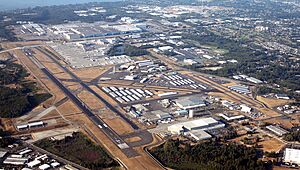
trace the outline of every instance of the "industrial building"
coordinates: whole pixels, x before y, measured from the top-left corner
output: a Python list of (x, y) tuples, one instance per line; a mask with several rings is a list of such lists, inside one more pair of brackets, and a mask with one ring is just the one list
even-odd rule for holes
[(6, 158), (3, 162), (4, 164), (15, 165), (19, 165), (17, 166), (24, 165), (28, 162), (28, 158), (17, 158), (10, 157)]
[(191, 130), (193, 131), (189, 131), (188, 134), (193, 138), (198, 141), (200, 140), (204, 140), (212, 138), (212, 136), (203, 130)]
[(205, 101), (199, 98), (201, 97), (197, 96), (192, 96), (190, 97), (186, 97), (175, 100), (177, 106), (181, 108), (182, 109), (186, 109), (184, 110), (191, 109), (195, 109), (201, 107), (203, 107), (207, 105)]
[(264, 83), (260, 80), (252, 77), (251, 77), (244, 78), (248, 81), (256, 84), (259, 84)]
[(114, 24), (110, 24), (103, 22), (88, 23), (76, 22), (66, 24), (56, 25), (51, 28), (54, 34), (59, 34), (64, 35), (66, 39), (71, 40), (76, 40), (84, 38), (102, 37), (106, 36), (110, 36), (128, 34), (139, 33), (144, 32), (146, 27), (145, 24), (141, 23), (137, 24), (120, 24), (116, 23)]
[(274, 96), (278, 99), (290, 100), (288, 99), (290, 99), (288, 95), (284, 94), (277, 94)]
[(234, 85), (232, 86), (228, 86), (228, 88), (237, 92), (240, 93), (248, 94), (251, 93), (248, 86), (240, 85)]
[(131, 89), (127, 88), (110, 86), (111, 87), (102, 87), (102, 90), (108, 94), (113, 98), (120, 103), (125, 103), (137, 101), (142, 100), (142, 99), (147, 97), (148, 96), (150, 97), (154, 95), (153, 93), (148, 90), (136, 89)]
[(155, 110), (157, 111), (152, 111), (152, 113), (156, 115), (160, 120), (164, 120), (171, 119), (174, 117), (168, 113), (164, 112), (160, 110)]
[(293, 163), (300, 165), (300, 149), (298, 149), (286, 148), (284, 152), (284, 157), (283, 155), (284, 162)]
[(22, 130), (24, 130), (32, 128), (42, 127), (46, 124), (42, 121), (37, 121), (39, 122), (34, 122), (22, 125), (18, 125), (17, 128), (19, 131)]
[(241, 111), (247, 113), (251, 113), (252, 110), (253, 109), (244, 104), (242, 104), (241, 106), (240, 104), (241, 110)]
[(266, 129), (270, 130), (270, 131), (279, 136), (283, 136), (284, 134), (288, 133), (288, 131), (278, 126), (268, 125), (270, 126), (266, 126)]
[(245, 116), (244, 115), (240, 115), (230, 116), (226, 114), (221, 113), (221, 114), (218, 115), (227, 121), (229, 121), (240, 120), (245, 119)]
[(168, 127), (168, 131), (169, 131), (174, 134), (179, 134), (190, 131), (197, 130), (208, 130), (221, 128), (225, 127), (225, 124), (218, 121), (211, 117), (207, 118), (205, 118), (189, 121), (172, 125)]
[(256, 84), (260, 84), (264, 82), (260, 80), (253, 77), (250, 77), (246, 75), (236, 75), (232, 77), (237, 80), (243, 80), (243, 79)]

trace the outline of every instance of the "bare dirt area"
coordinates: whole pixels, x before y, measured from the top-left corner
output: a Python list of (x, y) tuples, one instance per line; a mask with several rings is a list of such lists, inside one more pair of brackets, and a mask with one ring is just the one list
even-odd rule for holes
[(60, 116), (57, 110), (53, 110), (49, 112), (49, 113), (42, 117), (42, 119), (52, 119), (53, 118), (60, 117)]
[(263, 148), (260, 148), (264, 151), (271, 152), (273, 151), (276, 152), (280, 150), (284, 145), (285, 144), (280, 141), (274, 138), (265, 137), (263, 141), (259, 142), (258, 145), (259, 145)]
[(7, 131), (11, 132), (15, 132), (16, 130), (14, 124), (14, 119), (4, 118), (0, 118), (0, 124), (1, 122), (0, 127), (2, 126), (4, 130), (5, 129)]
[(208, 95), (211, 96), (218, 97), (224, 100), (230, 101), (231, 102), (235, 102), (236, 103), (240, 101), (236, 101), (238, 100), (232, 98), (228, 96), (223, 93), (217, 92), (209, 92)]
[(69, 80), (61, 80), (61, 81), (64, 85), (70, 87), (68, 86), (72, 86), (79, 85), (79, 83), (75, 81)]
[(72, 78), (68, 73), (62, 72), (58, 72), (60, 73), (56, 73), (55, 76), (59, 79), (65, 79), (72, 80)]
[(100, 109), (104, 107), (103, 103), (100, 102), (98, 98), (89, 92), (84, 90), (85, 91), (81, 91), (77, 96), (87, 105), (93, 110), (94, 109)]
[(72, 101), (68, 100), (57, 108), (63, 116), (64, 115), (68, 115), (77, 113), (81, 113), (81, 111)]
[(134, 130), (125, 122), (120, 118), (115, 118), (111, 119), (104, 119), (104, 120), (110, 127), (115, 130), (117, 134), (122, 135), (128, 133), (134, 132)]
[(237, 83), (235, 82), (228, 82), (230, 83), (221, 84), (226, 87), (231, 86), (237, 85)]
[(81, 79), (85, 81), (90, 81), (96, 78), (101, 75), (108, 70), (106, 69), (108, 68), (103, 67), (99, 68), (101, 67), (92, 67), (92, 68), (76, 69), (71, 69), (71, 71)]
[(293, 102), (293, 100), (289, 100), (277, 99), (266, 98), (261, 96), (257, 96), (257, 98), (256, 99), (262, 102), (268, 106), (268, 107), (272, 108), (280, 106)]
[[(268, 108), (258, 108), (259, 111), (264, 114), (268, 117), (274, 117), (282, 115), (280, 114), (275, 111)], [(263, 118), (262, 116), (261, 119)]]
[(56, 74), (63, 73), (63, 70), (58, 66), (56, 65), (58, 64), (47, 62), (41, 62), (43, 65), (51, 71), (51, 73)]
[[(83, 88), (80, 84), (76, 83), (75, 85), (73, 82), (73, 85), (69, 85), (68, 88), (69, 90), (74, 91), (78, 91), (83, 89)], [(64, 83), (65, 83), (65, 82), (64, 81)], [(71, 84), (71, 83), (70, 82), (70, 84)]]
[(142, 140), (140, 137), (136, 136), (137, 137), (128, 138), (124, 140), (129, 143), (132, 142), (137, 142)]
[(10, 57), (9, 53), (0, 53), (0, 60), (5, 60), (10, 59)]
[(32, 142), (46, 138), (51, 137), (59, 136), (64, 135), (69, 135), (70, 133), (78, 131), (78, 129), (73, 127), (67, 126), (68, 127), (54, 129), (50, 130), (47, 130), (42, 132), (38, 132), (32, 133), (33, 140)]
[(279, 166), (273, 166), (273, 170), (292, 170), (292, 168)]
[(40, 62), (44, 64), (45, 63), (53, 63), (53, 61), (44, 54), (38, 50), (34, 48), (30, 49), (35, 53), (34, 55)]
[(294, 126), (299, 124), (299, 120), (294, 120), (279, 118), (273, 118), (271, 119), (265, 120), (264, 122), (272, 124), (277, 124), (284, 128), (288, 129), (293, 127)]
[(53, 103), (55, 103), (59, 101), (65, 97), (64, 93), (50, 80), (48, 79), (43, 79), (42, 82), (47, 86), (51, 93), (51, 94), (55, 96)]

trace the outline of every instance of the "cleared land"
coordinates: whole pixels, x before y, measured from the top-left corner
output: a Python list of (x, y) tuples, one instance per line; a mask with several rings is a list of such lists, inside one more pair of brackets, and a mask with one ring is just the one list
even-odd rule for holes
[[(268, 117), (274, 117), (282, 115), (280, 114), (275, 111), (268, 108), (259, 108), (257, 109)], [(260, 118), (263, 119), (263, 117)]]
[(268, 106), (268, 107), (272, 108), (280, 106), (293, 102), (293, 100), (289, 100), (277, 99), (266, 98), (261, 96), (257, 96), (257, 98), (256, 99), (262, 102)]
[(92, 67), (92, 68), (76, 69), (71, 69), (71, 71), (81, 79), (85, 81), (90, 81), (100, 76), (108, 70), (102, 67)]
[(114, 118), (112, 119), (104, 119), (105, 122), (112, 128), (116, 131), (116, 133), (120, 135), (133, 132), (135, 131), (125, 122), (120, 118)]
[(211, 96), (218, 97), (224, 100), (225, 100), (236, 103), (240, 101), (237, 101), (237, 100), (230, 97), (223, 93), (217, 92), (209, 92), (208, 95)]
[(63, 115), (67, 115), (77, 113), (81, 113), (81, 111), (72, 101), (68, 100), (68, 101), (61, 105), (57, 108)]
[(85, 91), (81, 91), (78, 95), (79, 98), (87, 105), (92, 109), (100, 109), (104, 107), (103, 103), (100, 102), (98, 98), (89, 92), (84, 90)]
[(139, 137), (138, 136), (134, 137), (125, 139), (126, 142), (130, 143), (131, 142), (135, 142), (143, 140)]
[(258, 143), (258, 145), (259, 145), (263, 148), (260, 148), (264, 151), (271, 152), (273, 151), (276, 152), (280, 150), (284, 145), (285, 144), (280, 141), (274, 138), (270, 138), (266, 137), (263, 141)]
[[(263, 121), (271, 124), (276, 124), (280, 125), (284, 128), (288, 129), (293, 127), (295, 125), (296, 121), (294, 120), (287, 119), (281, 118), (273, 118), (271, 119), (270, 119)], [(299, 125), (299, 120), (297, 121), (298, 123)]]

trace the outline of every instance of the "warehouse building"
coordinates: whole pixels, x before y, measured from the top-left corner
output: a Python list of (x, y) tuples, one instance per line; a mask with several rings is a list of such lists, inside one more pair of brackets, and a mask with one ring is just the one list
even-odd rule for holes
[(283, 156), (284, 162), (293, 163), (300, 165), (300, 149), (298, 149), (286, 148), (284, 152), (284, 158)]
[(228, 86), (228, 88), (237, 92), (240, 93), (248, 94), (251, 93), (248, 86), (240, 85), (234, 85), (232, 86)]
[(179, 134), (190, 131), (197, 130), (208, 130), (221, 128), (225, 127), (225, 124), (218, 121), (211, 117), (207, 118), (205, 118), (189, 121), (172, 125), (168, 127), (168, 131), (169, 131), (174, 134)]
[(288, 95), (286, 94), (277, 94), (274, 96), (278, 99), (290, 100), (288, 99), (290, 99)]
[(17, 158), (9, 157), (5, 159), (3, 163), (5, 164), (16, 165), (24, 165), (28, 162), (28, 158)]
[(232, 116), (225, 114), (222, 113), (218, 115), (227, 121), (229, 121), (240, 120), (245, 119), (245, 116), (243, 115), (238, 115)]
[(191, 130), (193, 131), (189, 131), (188, 134), (194, 139), (198, 141), (200, 140), (204, 140), (212, 138), (212, 136), (203, 130)]
[(279, 136), (283, 136), (284, 134), (288, 133), (288, 131), (278, 126), (268, 125), (270, 126), (266, 126), (266, 129), (270, 130), (270, 131)]
[(160, 119), (158, 120), (163, 120), (172, 119), (173, 117), (173, 116), (166, 112), (164, 112), (160, 110), (158, 110), (150, 112), (155, 115)]
[(245, 78), (247, 81), (257, 84), (259, 84), (264, 83), (262, 81), (253, 77), (249, 77)]
[(206, 106), (207, 105), (205, 101), (199, 98), (199, 96), (191, 96), (193, 97), (188, 97), (182, 98), (175, 100), (177, 106), (181, 108), (181, 109), (185, 109), (185, 110), (189, 109), (193, 109)]

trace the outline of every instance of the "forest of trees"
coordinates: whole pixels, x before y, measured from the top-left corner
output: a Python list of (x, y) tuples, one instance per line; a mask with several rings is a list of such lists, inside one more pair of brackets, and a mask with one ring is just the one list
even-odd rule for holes
[(11, 135), (6, 131), (5, 131), (2, 129), (0, 129), (0, 148), (4, 148), (8, 146), (9, 145), (13, 144), (15, 141), (15, 139), (10, 137), (9, 135)]
[(72, 137), (69, 136), (61, 140), (56, 140), (44, 139), (35, 143), (38, 146), (48, 151), (64, 158), (81, 165), (85, 167), (93, 170), (107, 168), (115, 167), (119, 166), (117, 162), (113, 159), (108, 154), (103, 148), (95, 144), (83, 134), (79, 132), (72, 133)]
[(287, 141), (295, 141), (300, 142), (300, 131), (296, 130), (293, 131), (288, 133), (284, 135), (283, 139)]
[(260, 154), (263, 154), (254, 148), (249, 148), (245, 146), (236, 144), (223, 144), (211, 141), (191, 146), (191, 145), (182, 143), (178, 140), (170, 140), (157, 147), (150, 150), (151, 153), (160, 161), (165, 165), (171, 168), (179, 170), (219, 170), (262, 170), (271, 168), (271, 165), (258, 160)]
[[(199, 28), (198, 33), (200, 29), (202, 31), (200, 35), (194, 36), (196, 32), (186, 33), (183, 37), (187, 39), (193, 40), (203, 45), (213, 46), (218, 49), (223, 49), (228, 51), (224, 55), (225, 59), (236, 59), (239, 63), (230, 63), (223, 65), (221, 69), (215, 70), (202, 70), (201, 67), (191, 67), (191, 69), (198, 71), (225, 77), (228, 77), (239, 74), (243, 74), (254, 77), (261, 80), (266, 81), (269, 83), (275, 83), (292, 90), (300, 90), (300, 76), (299, 78), (300, 70), (296, 67), (291, 66), (300, 63), (300, 61), (291, 61), (287, 60), (276, 52), (266, 54), (264, 49), (258, 46), (252, 47), (242, 45), (250, 43), (234, 40), (220, 36), (208, 31), (203, 28)], [(278, 62), (283, 62), (286, 64), (282, 65), (278, 64)]]
[(11, 61), (7, 60), (8, 61), (1, 61), (0, 64), (6, 67), (0, 69), (0, 117), (5, 118), (11, 118), (20, 116), (31, 110), (38, 105), (46, 100), (52, 96), (47, 93), (37, 93), (38, 89), (36, 83), (26, 79), (29, 74), (27, 72), (22, 66)]

